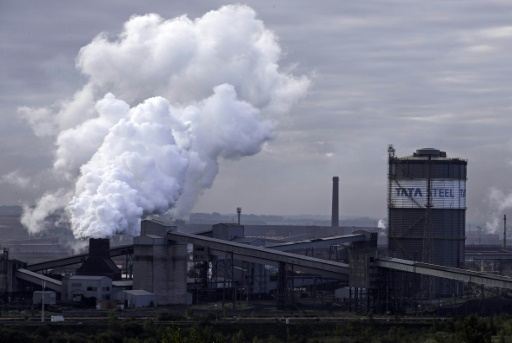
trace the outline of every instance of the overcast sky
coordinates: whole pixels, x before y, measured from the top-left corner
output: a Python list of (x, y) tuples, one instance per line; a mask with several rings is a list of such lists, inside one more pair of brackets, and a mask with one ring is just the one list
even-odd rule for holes
[[(284, 56), (281, 66), (309, 76), (313, 80), (309, 92), (286, 116), (281, 117), (276, 136), (258, 155), (237, 161), (223, 162), (214, 186), (201, 197), (194, 211), (230, 212), (240, 205), (249, 213), (282, 214), (329, 214), (331, 176), (340, 175), (342, 215), (386, 216), (387, 144), (394, 144), (398, 155), (409, 155), (419, 147), (434, 147), (447, 151), (448, 155), (468, 159), (468, 220), (484, 223), (493, 213), (488, 197), (493, 186), (507, 193), (511, 191), (512, 145), (511, 134), (512, 87), (512, 1), (338, 1), (258, 1), (245, 1), (278, 37)], [(52, 185), (45, 172), (53, 163), (53, 139), (36, 137), (17, 111), (19, 106), (46, 106), (70, 97), (86, 80), (75, 67), (75, 58), (79, 50), (102, 31), (114, 36), (121, 31), (123, 23), (133, 15), (155, 12), (166, 18), (186, 14), (192, 19), (229, 2), (221, 1), (44, 1), (0, 0), (0, 176), (0, 204), (32, 203)]]

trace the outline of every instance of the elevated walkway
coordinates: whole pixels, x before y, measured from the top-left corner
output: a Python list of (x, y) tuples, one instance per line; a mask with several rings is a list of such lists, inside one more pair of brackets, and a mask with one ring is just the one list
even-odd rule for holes
[(368, 239), (367, 235), (363, 233), (358, 233), (354, 234), (326, 237), (324, 238), (312, 239), (283, 243), (268, 245), (267, 248), (275, 249), (282, 251), (292, 251), (315, 248), (316, 249), (324, 248), (328, 248), (334, 245), (341, 245), (350, 243), (363, 241)]
[(395, 258), (380, 258), (375, 260), (375, 266), (386, 269), (406, 272), (443, 278), (467, 283), (471, 283), (493, 288), (512, 289), (512, 278), (494, 274), (479, 272), (452, 267), (443, 266)]
[(63, 289), (62, 282), (58, 280), (54, 279), (38, 273), (22, 268), (17, 270), (15, 274), (16, 278), (20, 279), (39, 286), (43, 287), (43, 282), (45, 288), (52, 290), (58, 293), (62, 293)]
[(283, 263), (314, 271), (320, 274), (337, 279), (346, 280), (349, 273), (349, 265), (344, 263), (327, 260), (279, 251), (279, 250), (261, 247), (197, 235), (178, 232), (167, 232), (167, 238), (171, 241), (182, 243), (189, 243), (230, 254), (238, 259), (250, 262), (271, 264), (271, 265)]

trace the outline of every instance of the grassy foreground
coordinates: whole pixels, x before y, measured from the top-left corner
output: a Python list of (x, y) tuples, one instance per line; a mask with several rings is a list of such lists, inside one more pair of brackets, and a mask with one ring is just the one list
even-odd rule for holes
[(0, 342), (92, 342), (97, 343), (108, 342), (131, 343), (145, 342), (180, 343), (228, 342), (232, 343), (247, 342), (333, 342), (360, 343), (392, 343), (396, 342), (427, 343), (502, 343), (512, 342), (512, 317), (485, 317), (469, 316), (469, 317), (440, 322), (434, 321), (427, 325), (416, 325), (397, 323), (382, 324), (367, 320), (359, 322), (331, 323), (316, 322), (296, 324), (287, 324), (282, 322), (270, 323), (225, 323), (202, 321), (190, 323), (157, 323), (150, 320), (120, 320), (113, 317), (97, 323), (78, 323), (30, 325), (14, 324), (0, 326)]

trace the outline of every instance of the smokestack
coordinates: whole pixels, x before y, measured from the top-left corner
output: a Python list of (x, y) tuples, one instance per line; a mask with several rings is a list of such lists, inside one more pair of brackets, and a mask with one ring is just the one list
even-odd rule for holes
[(332, 199), (332, 206), (331, 225), (333, 227), (338, 227), (339, 225), (339, 178), (338, 176), (334, 176), (332, 180), (333, 180)]
[(503, 221), (503, 248), (506, 249), (507, 245), (506, 238), (507, 240), (507, 230), (506, 223), (507, 217), (506, 219), (506, 214), (504, 214)]
[(241, 223), (241, 217), (242, 209), (241, 207), (237, 207), (237, 222), (239, 226)]
[(87, 257), (81, 266), (77, 269), (76, 274), (78, 275), (101, 276), (106, 276), (114, 280), (121, 280), (121, 271), (111, 259), (110, 256), (110, 243), (109, 239), (101, 238), (96, 239), (91, 237), (89, 240), (89, 252)]

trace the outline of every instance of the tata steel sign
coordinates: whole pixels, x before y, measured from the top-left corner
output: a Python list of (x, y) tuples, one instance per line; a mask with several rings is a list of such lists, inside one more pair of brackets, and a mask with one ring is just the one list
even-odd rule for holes
[[(428, 198), (427, 190), (428, 190), (426, 178), (419, 180), (392, 180), (390, 195), (391, 207), (400, 208), (425, 208), (427, 204)], [(453, 209), (466, 209), (466, 184), (465, 180), (455, 180), (451, 179), (447, 180), (437, 179), (432, 179), (430, 188), (432, 208)]]

